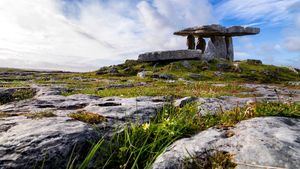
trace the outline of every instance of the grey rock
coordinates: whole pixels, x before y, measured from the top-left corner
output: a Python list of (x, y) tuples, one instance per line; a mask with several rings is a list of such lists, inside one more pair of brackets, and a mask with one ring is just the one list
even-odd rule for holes
[(198, 108), (199, 114), (204, 115), (210, 114), (214, 114), (231, 110), (237, 107), (237, 106), (242, 107), (247, 104), (247, 102), (255, 100), (252, 98), (240, 98), (229, 96), (223, 96), (225, 97), (215, 98), (199, 98), (197, 101), (199, 104)]
[(232, 65), (228, 63), (219, 63), (216, 65), (218, 70), (221, 71), (228, 71), (232, 69)]
[(237, 168), (239, 169), (260, 168), (258, 166), (266, 166), (262, 168), (274, 167), (294, 169), (300, 167), (300, 160), (299, 162), (300, 152), (299, 134), (300, 128), (300, 119), (287, 118), (281, 117), (267, 117), (265, 118), (256, 118), (238, 123), (235, 127), (229, 130), (235, 134), (231, 137), (225, 137), (228, 130), (226, 130), (211, 128), (196, 135), (190, 138), (185, 138), (177, 141), (173, 144), (161, 155), (157, 158), (153, 165), (153, 169), (179, 169), (183, 167), (183, 160), (190, 157), (190, 155), (195, 156), (199, 156), (204, 155), (206, 151), (210, 150), (227, 152), (234, 155), (232, 160), (238, 164)]
[(206, 25), (188, 28), (184, 29), (174, 33), (176, 35), (184, 36), (191, 35), (199, 36), (203, 37), (220, 36), (234, 36), (253, 35), (257, 34), (260, 32), (260, 28), (250, 27), (234, 26), (226, 28), (226, 27), (216, 24), (212, 24), (210, 25)]
[(213, 73), (215, 74), (214, 75), (218, 77), (224, 76), (222, 75), (225, 74), (219, 71), (217, 71)]
[(204, 58), (207, 60), (211, 60), (215, 58), (217, 58), (217, 50), (212, 41), (210, 40), (212, 39), (209, 39), (204, 53)]
[(201, 59), (202, 55), (201, 50), (175, 50), (173, 51), (160, 51), (152, 52), (141, 54), (138, 56), (138, 60), (140, 61), (149, 62), (161, 61), (172, 60), (180, 60), (197, 59)]
[(227, 57), (227, 49), (226, 45), (225, 38), (220, 36), (215, 36), (217, 37), (212, 37), (211, 40), (216, 50), (215, 53), (216, 51), (216, 56), (218, 56), (214, 58), (222, 58), (226, 59)]
[(191, 73), (187, 76), (190, 78), (194, 80), (199, 80), (203, 77), (202, 76), (201, 74)]
[(225, 39), (227, 50), (227, 54), (226, 58), (230, 61), (233, 61), (234, 59), (234, 52), (233, 45), (233, 41), (232, 37), (227, 37), (229, 36), (225, 37)]
[[(147, 121), (157, 113), (166, 103), (163, 98), (150, 97), (132, 98), (121, 98), (115, 97), (101, 98), (94, 96), (79, 94), (65, 97), (60, 95), (64, 88), (53, 88), (39, 87), (37, 95), (31, 99), (12, 103), (0, 106), (0, 111), (15, 116), (11, 117), (4, 117), (0, 119), (0, 168), (32, 168), (33, 166), (40, 167), (45, 158), (45, 168), (66, 168), (67, 163), (74, 147), (76, 144), (76, 153), (84, 155), (89, 150), (90, 142), (99, 139), (103, 134), (111, 135), (115, 131), (117, 127), (129, 121), (134, 122), (142, 123)], [(92, 126), (86, 123), (80, 121), (72, 120), (68, 115), (79, 110), (83, 110), (102, 115), (108, 119), (96, 126)], [(28, 119), (23, 114), (44, 111), (51, 110), (57, 117), (37, 119)]]
[(299, 73), (296, 68), (290, 66), (286, 68), (290, 69), (289, 70), (297, 74), (299, 74)]
[(189, 62), (189, 61), (186, 60), (181, 62), (182, 66), (186, 68), (187, 69), (192, 69), (192, 67)]
[(145, 77), (150, 76), (154, 73), (150, 71), (143, 71), (141, 72), (140, 72), (136, 75), (141, 78), (147, 78)]
[(119, 73), (118, 69), (114, 67), (112, 67), (108, 69), (108, 73), (112, 74), (116, 74)]
[(174, 106), (177, 107), (181, 107), (181, 108), (188, 104), (190, 104), (194, 103), (198, 101), (198, 98), (194, 97), (184, 97), (186, 98), (179, 99), (174, 102)]
[(72, 149), (76, 146), (76, 151), (84, 152), (84, 149), (88, 147), (89, 143), (88, 142), (96, 139), (97, 134), (93, 132), (92, 128), (82, 122), (74, 121), (68, 121), (69, 118), (65, 117), (58, 117), (36, 120), (28, 119), (22, 116), (4, 119), (0, 121), (0, 128), (7, 127), (6, 130), (0, 130), (0, 168), (32, 168), (36, 165), (40, 167), (44, 159), (47, 159), (44, 164), (45, 168), (66, 168)]
[(158, 78), (166, 80), (173, 80), (177, 78), (173, 75), (169, 74), (160, 74), (156, 77), (153, 78)]
[(134, 87), (134, 84), (111, 84), (109, 85), (105, 88), (111, 89), (111, 88), (115, 89), (124, 88), (130, 88)]

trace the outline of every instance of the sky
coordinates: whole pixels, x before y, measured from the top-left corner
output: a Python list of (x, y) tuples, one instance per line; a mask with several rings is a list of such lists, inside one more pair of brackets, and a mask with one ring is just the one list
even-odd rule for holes
[(261, 28), (260, 35), (238, 37), (234, 38), (235, 60), (252, 59), (260, 59), (265, 63), (274, 65), (300, 67), (300, 0), (175, 0), (22, 0), (18, 1), (6, 0), (0, 0), (0, 67), (6, 67), (76, 71), (92, 71), (104, 66), (122, 63), (127, 59), (136, 59), (140, 53), (159, 50), (170, 50), (185, 49), (185, 38), (174, 36), (172, 32), (188, 27), (209, 24), (221, 24), (225, 26), (239, 25), (246, 26), (253, 26)]

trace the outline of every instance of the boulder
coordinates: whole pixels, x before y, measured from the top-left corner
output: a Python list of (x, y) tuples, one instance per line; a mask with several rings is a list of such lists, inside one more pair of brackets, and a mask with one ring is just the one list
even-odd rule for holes
[(211, 128), (196, 135), (190, 138), (186, 138), (179, 140), (174, 143), (161, 155), (157, 158), (153, 165), (153, 169), (179, 169), (184, 168), (184, 160), (192, 157), (196, 158), (205, 156), (208, 151), (223, 152), (231, 154), (233, 158), (232, 161), (237, 164), (237, 168), (241, 169), (258, 168), (300, 168), (300, 163), (299, 159), (300, 153), (300, 142), (299, 144), (300, 137), (299, 133), (300, 127), (300, 119), (287, 118), (281, 117), (267, 117), (265, 118), (256, 118), (240, 122), (234, 127), (228, 130), (213, 128)]
[(201, 59), (202, 55), (201, 50), (175, 50), (173, 51), (161, 51), (145, 53), (138, 56), (138, 61), (149, 62), (163, 61), (172, 60), (182, 60), (197, 59)]
[[(152, 97), (128, 98), (111, 97), (101, 98), (94, 96), (80, 94), (69, 96), (64, 96), (60, 95), (63, 90), (62, 88), (55, 88), (37, 87), (38, 92), (34, 98), (18, 102), (15, 102), (0, 106), (0, 112), (2, 112), (0, 120), (0, 168), (20, 168), (27, 169), (36, 167), (40, 168), (44, 162), (44, 169), (53, 168), (67, 168), (67, 164), (72, 154), (72, 150), (74, 149), (73, 159), (79, 154), (84, 158), (87, 152), (90, 148), (93, 141), (98, 141), (104, 134), (111, 135), (116, 131), (116, 127), (124, 124), (128, 121), (140, 123), (148, 122), (165, 104), (165, 100)], [(108, 119), (96, 125), (92, 125), (85, 122), (72, 119), (69, 115), (80, 110), (95, 113)], [(54, 115), (50, 117), (46, 116), (35, 119), (26, 117), (27, 114), (37, 113), (46, 111), (51, 111)], [(76, 162), (80, 163), (81, 158), (77, 158)]]

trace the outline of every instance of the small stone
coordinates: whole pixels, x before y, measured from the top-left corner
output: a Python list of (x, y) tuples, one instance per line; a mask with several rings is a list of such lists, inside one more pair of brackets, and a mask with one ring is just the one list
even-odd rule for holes
[(105, 88), (109, 89), (112, 88), (116, 89), (121, 88), (131, 88), (135, 86), (132, 84), (112, 84), (110, 85), (109, 85)]
[(187, 69), (192, 69), (192, 67), (189, 62), (189, 61), (186, 60), (181, 62), (182, 66), (186, 68)]
[(217, 71), (213, 73), (215, 74), (214, 75), (218, 77), (224, 76), (222, 75), (225, 74), (219, 71)]
[(108, 73), (112, 74), (116, 74), (119, 73), (118, 69), (114, 67), (113, 67), (109, 69), (108, 72)]
[(194, 80), (200, 80), (202, 77), (202, 75), (194, 73), (191, 73), (187, 76), (190, 76), (188, 77)]
[(218, 64), (217, 65), (217, 69), (220, 71), (227, 71), (231, 70), (232, 67), (231, 64), (227, 63), (220, 63)]
[(158, 78), (166, 80), (175, 80), (176, 79), (174, 75), (168, 74), (160, 74), (159, 73)]
[(137, 72), (137, 76), (141, 78), (145, 78), (152, 75), (154, 73), (150, 71), (143, 71), (138, 73)]

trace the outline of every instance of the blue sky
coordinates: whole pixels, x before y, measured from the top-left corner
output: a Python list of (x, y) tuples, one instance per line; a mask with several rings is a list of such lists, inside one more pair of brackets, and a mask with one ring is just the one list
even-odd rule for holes
[(234, 38), (235, 59), (245, 59), (250, 58), (259, 59), (268, 64), (291, 66), (300, 68), (300, 0), (169, 0), (39, 0), (27, 0), (16, 3), (10, 0), (0, 0), (0, 67), (10, 67), (44, 69), (57, 69), (77, 71), (90, 71), (106, 65), (122, 63), (125, 59), (136, 59), (139, 53), (156, 50), (185, 49), (185, 38), (173, 36), (173, 32), (182, 28), (206, 24), (221, 24), (227, 26), (240, 25), (261, 27), (260, 35), (239, 37)]

